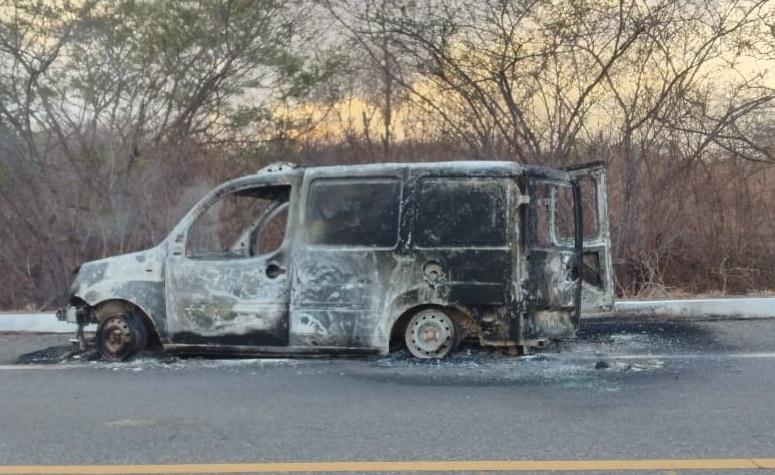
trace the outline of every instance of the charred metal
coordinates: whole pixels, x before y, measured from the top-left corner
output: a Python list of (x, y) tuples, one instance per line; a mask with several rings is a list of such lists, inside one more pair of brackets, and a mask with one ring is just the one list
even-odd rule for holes
[(280, 163), (218, 186), (191, 209), (165, 240), (150, 250), (83, 263), (72, 284), (70, 307), (60, 311), (60, 318), (79, 324), (98, 323), (97, 341), (105, 358), (120, 359), (152, 343), (167, 350), (234, 353), (388, 352), (394, 343), (405, 343), (416, 357), (445, 357), (464, 338), (476, 339), (482, 344), (525, 350), (547, 340), (574, 337), (582, 310), (604, 311), (613, 305), (604, 169), (598, 164), (562, 170), (493, 161), (479, 161), (300, 168)]

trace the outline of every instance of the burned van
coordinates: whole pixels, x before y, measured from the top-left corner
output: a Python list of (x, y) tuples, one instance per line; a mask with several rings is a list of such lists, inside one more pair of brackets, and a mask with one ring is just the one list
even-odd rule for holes
[(158, 246), (148, 250), (84, 263), (75, 274), (69, 306), (59, 312), (60, 318), (79, 324), (80, 339), (84, 325), (97, 323), (96, 343), (104, 359), (122, 360), (147, 346), (201, 353), (294, 354), (348, 352), (386, 353), (402, 344), (417, 358), (443, 358), (465, 339), (522, 352), (552, 339), (574, 337), (583, 310), (607, 310), (613, 302), (604, 170), (599, 164), (559, 170), (500, 161), (360, 165), (305, 168), (280, 163), (220, 185), (197, 203)]

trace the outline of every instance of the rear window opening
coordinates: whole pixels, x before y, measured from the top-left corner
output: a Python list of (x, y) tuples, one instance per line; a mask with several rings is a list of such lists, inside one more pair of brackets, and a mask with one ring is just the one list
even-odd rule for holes
[[(554, 246), (560, 246), (564, 247), (573, 246), (575, 239), (575, 227), (573, 190), (571, 186), (566, 184), (538, 183), (533, 188), (535, 204), (535, 213), (536, 231), (534, 242), (536, 246), (546, 248)], [(581, 200), (583, 231), (583, 237), (585, 241), (597, 239), (599, 235), (599, 225), (596, 184), (591, 177), (584, 177), (579, 180)]]

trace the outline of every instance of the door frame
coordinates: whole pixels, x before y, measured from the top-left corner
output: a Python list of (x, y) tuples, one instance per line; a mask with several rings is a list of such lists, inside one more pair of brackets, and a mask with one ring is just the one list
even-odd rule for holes
[[(612, 258), (609, 219), (608, 214), (606, 179), (606, 170), (603, 162), (592, 162), (572, 166), (565, 169), (578, 183), (583, 179), (589, 179), (595, 184), (595, 201), (597, 216), (598, 234), (593, 238), (584, 237), (584, 254), (597, 253), (599, 266), (599, 275), (602, 284), (599, 288), (582, 279), (582, 313), (605, 313), (613, 311), (615, 295), (615, 285)], [(580, 266), (582, 274), (585, 264), (582, 259)]]
[[(164, 273), (165, 302), (168, 333), (171, 344), (166, 346), (181, 348), (190, 347), (199, 348), (214, 347), (220, 350), (231, 347), (237, 350), (241, 348), (275, 348), (288, 346), (288, 321), (290, 286), (291, 254), (299, 212), (299, 187), (303, 171), (294, 171), (267, 177), (258, 175), (229, 182), (215, 189), (191, 209), (170, 235)], [(230, 259), (193, 258), (185, 255), (188, 233), (193, 223), (216, 203), (229, 194), (252, 188), (274, 187), (285, 186), (290, 188), (287, 223), (283, 240), (278, 248), (266, 254)], [(205, 335), (196, 333), (190, 324), (185, 323), (187, 316), (176, 312), (181, 295), (175, 292), (176, 288), (174, 271), (177, 263), (182, 263), (194, 269), (190, 282), (179, 282), (197, 288), (205, 295), (199, 301), (204, 305), (216, 303), (218, 298), (229, 300), (228, 290), (214, 288), (206, 278), (197, 279), (197, 274), (216, 273), (228, 273), (255, 278), (255, 282), (265, 282), (270, 278), (266, 273), (268, 266), (278, 263), (286, 272), (278, 277), (283, 286), (272, 295), (267, 294), (266, 303), (255, 302), (255, 308), (261, 307), (276, 313), (274, 321), (278, 327), (275, 331), (274, 339), (263, 340), (259, 334), (250, 335), (237, 333), (228, 333), (228, 325), (224, 327), (226, 331), (223, 335), (214, 330)], [(233, 308), (240, 305), (239, 294), (242, 290), (235, 286), (234, 304)], [(231, 309), (241, 319), (240, 313), (251, 315), (251, 309), (243, 307), (243, 311)], [(260, 218), (264, 222), (275, 213), (271, 212)], [(260, 270), (250, 271), (250, 265), (260, 267)], [(206, 319), (208, 315), (204, 311), (201, 316)], [(265, 273), (259, 278), (258, 273)]]

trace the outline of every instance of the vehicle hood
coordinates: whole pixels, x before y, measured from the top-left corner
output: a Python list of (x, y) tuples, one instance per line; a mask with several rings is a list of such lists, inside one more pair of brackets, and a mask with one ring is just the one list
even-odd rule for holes
[(163, 248), (157, 247), (147, 250), (109, 257), (83, 263), (77, 271), (71, 287), (71, 295), (78, 297), (88, 302), (99, 301), (119, 293), (120, 287), (125, 286), (133, 282), (161, 282), (163, 277)]

